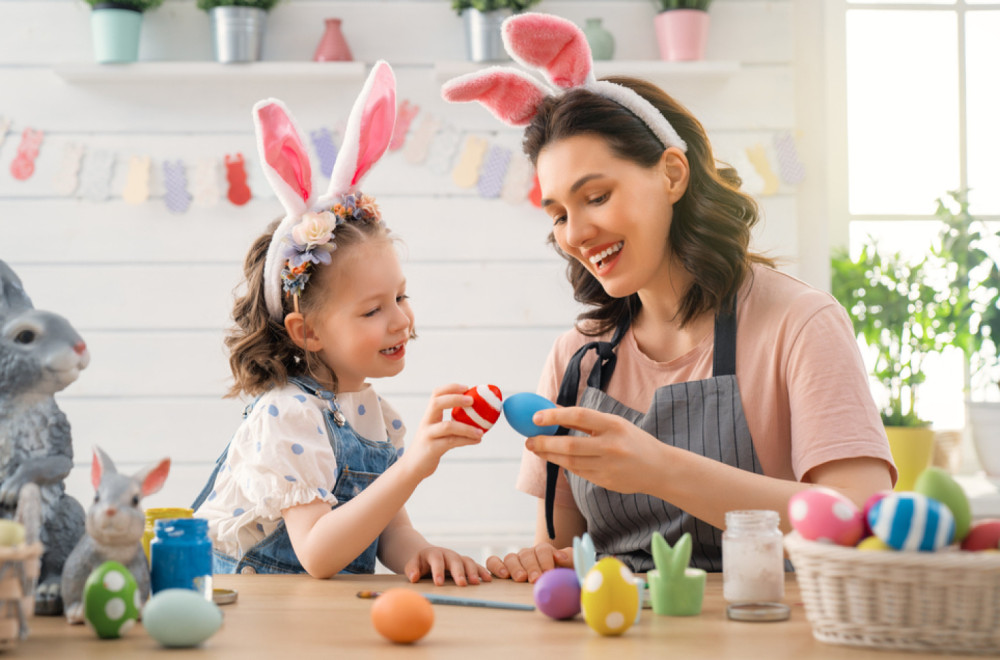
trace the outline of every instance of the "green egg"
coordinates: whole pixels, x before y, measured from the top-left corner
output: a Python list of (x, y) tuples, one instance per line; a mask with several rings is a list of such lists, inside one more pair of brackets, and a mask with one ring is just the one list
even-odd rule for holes
[(962, 487), (943, 469), (931, 466), (925, 469), (918, 477), (914, 486), (914, 491), (936, 500), (947, 506), (955, 518), (955, 533), (954, 540), (959, 543), (968, 535), (972, 519), (970, 503)]
[(92, 571), (86, 580), (83, 593), (84, 618), (101, 639), (114, 639), (120, 637), (134, 625), (139, 616), (138, 589), (136, 581), (128, 569), (120, 563), (108, 560)]

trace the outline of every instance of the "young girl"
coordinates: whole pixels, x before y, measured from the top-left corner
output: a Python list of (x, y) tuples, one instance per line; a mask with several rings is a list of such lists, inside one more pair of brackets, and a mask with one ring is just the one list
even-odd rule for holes
[(195, 505), (197, 516), (208, 519), (216, 573), (307, 573), (321, 579), (339, 573), (373, 573), (376, 560), (413, 581), (429, 573), (439, 585), (448, 572), (459, 586), (491, 579), (488, 572), (471, 559), (429, 544), (412, 526), (403, 505), (419, 483), (434, 472), (442, 455), (451, 448), (480, 442), (481, 431), (443, 418), (445, 409), (473, 404), (464, 386), (450, 385), (436, 390), (413, 440), (403, 453), (404, 428), (396, 412), (368, 384), (366, 379), (394, 376), (403, 370), (407, 343), (413, 337), (414, 317), (392, 238), (372, 198), (359, 192), (358, 182), (386, 150), (395, 117), (395, 82), (388, 64), (378, 62), (354, 106), (327, 194), (313, 202), (308, 154), (284, 106), (276, 100), (261, 101), (253, 108), (261, 159), (268, 178), (288, 214), (255, 242), (245, 262), (246, 292), (234, 305), (235, 327), (226, 340), (235, 381), (230, 396), (244, 392), (256, 397)]
[(769, 260), (748, 250), (751, 230), (758, 217), (755, 201), (738, 190), (740, 180), (730, 168), (718, 167), (701, 123), (653, 84), (629, 78), (595, 81), (585, 37), (570, 21), (540, 14), (520, 14), (503, 23), (504, 41), (515, 60), (544, 71), (556, 94), (521, 72), (494, 69), (450, 81), (443, 92), (449, 101), (480, 101), (506, 122), (526, 127), (523, 148), (536, 167), (543, 209), (551, 220), (551, 241), (566, 260), (576, 300), (589, 306), (573, 328), (557, 340), (542, 373), (539, 391), (561, 407), (537, 412), (534, 423), (560, 426), (561, 435), (528, 438), (517, 487), (540, 498), (535, 546), (486, 563), (497, 576), (533, 581), (545, 570), (573, 562), (568, 547), (574, 537), (589, 531), (600, 557), (613, 554), (639, 573), (653, 568), (649, 539), (656, 530), (672, 544), (686, 531), (693, 536), (692, 564), (707, 570), (722, 571), (721, 536), (727, 510), (768, 509), (780, 512), (785, 530), (790, 495), (818, 484), (837, 489), (861, 506), (871, 494), (891, 487), (895, 468), (846, 311), (829, 295), (775, 270)]

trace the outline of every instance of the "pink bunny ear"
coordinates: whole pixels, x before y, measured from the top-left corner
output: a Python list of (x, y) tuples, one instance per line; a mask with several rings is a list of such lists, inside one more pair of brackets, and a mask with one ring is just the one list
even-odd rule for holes
[(374, 66), (350, 113), (338, 157), (333, 169), (328, 190), (322, 201), (327, 201), (354, 189), (371, 168), (384, 154), (392, 138), (396, 115), (395, 77), (389, 64), (380, 60)]
[(145, 468), (133, 476), (141, 482), (141, 491), (143, 498), (159, 491), (162, 487), (168, 475), (171, 462), (169, 458), (164, 458), (152, 467)]
[(312, 192), (312, 177), (310, 160), (296, 127), (283, 103), (275, 99), (266, 99), (255, 104), (253, 112), (261, 164), (267, 179), (289, 216), (299, 216), (307, 210)]
[(99, 487), (105, 472), (116, 472), (115, 467), (109, 456), (102, 450), (98, 447), (94, 445), (91, 472), (91, 482), (96, 491)]
[(442, 97), (449, 102), (479, 101), (501, 121), (512, 126), (526, 126), (535, 114), (538, 106), (548, 94), (548, 90), (532, 78), (517, 70), (505, 67), (492, 67), (482, 71), (470, 73), (448, 81), (442, 88)]
[(507, 50), (515, 60), (526, 66), (542, 69), (551, 83), (563, 89), (577, 87), (594, 80), (592, 72), (592, 57), (589, 45), (582, 30), (569, 20), (557, 16), (535, 13), (525, 13), (513, 16), (505, 20), (502, 26), (502, 37)]

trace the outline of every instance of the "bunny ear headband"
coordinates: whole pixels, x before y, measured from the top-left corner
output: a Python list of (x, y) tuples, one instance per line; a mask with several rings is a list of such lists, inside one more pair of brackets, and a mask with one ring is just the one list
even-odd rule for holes
[(630, 111), (646, 124), (666, 148), (673, 146), (686, 152), (688, 146), (668, 121), (650, 102), (631, 89), (608, 81), (599, 81), (594, 77), (591, 51), (582, 30), (565, 18), (539, 13), (524, 13), (507, 18), (502, 25), (502, 36), (506, 49), (515, 61), (525, 66), (540, 69), (550, 84), (558, 88), (556, 92), (517, 69), (497, 66), (458, 77), (446, 83), (441, 90), (444, 99), (451, 102), (479, 101), (499, 119), (510, 126), (524, 126), (529, 124), (541, 102), (549, 95), (581, 87), (617, 103)]
[(266, 257), (264, 271), (265, 302), (270, 316), (279, 321), (284, 318), (280, 293), (295, 296), (296, 307), (299, 295), (308, 281), (312, 264), (330, 264), (330, 253), (337, 247), (333, 240), (336, 227), (346, 221), (381, 222), (381, 217), (373, 198), (359, 192), (359, 183), (385, 152), (392, 136), (396, 116), (395, 77), (389, 65), (380, 59), (374, 66), (349, 115), (344, 136), (326, 193), (314, 200), (310, 161), (299, 131), (285, 105), (277, 99), (265, 99), (255, 104), (253, 111), (259, 154), (265, 176), (287, 213), (274, 232)]

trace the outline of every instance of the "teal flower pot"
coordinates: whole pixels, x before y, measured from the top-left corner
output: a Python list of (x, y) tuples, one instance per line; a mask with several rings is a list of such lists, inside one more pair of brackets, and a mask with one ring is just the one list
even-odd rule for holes
[(117, 63), (134, 62), (138, 60), (139, 41), (142, 19), (142, 12), (120, 6), (112, 2), (96, 4), (91, 13), (91, 25), (95, 60), (99, 63)]

